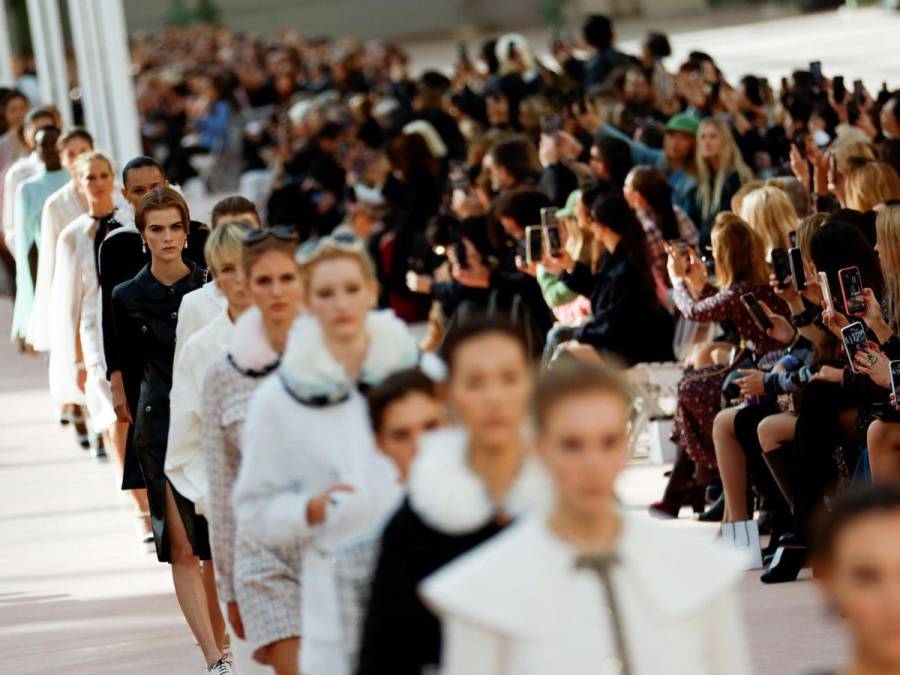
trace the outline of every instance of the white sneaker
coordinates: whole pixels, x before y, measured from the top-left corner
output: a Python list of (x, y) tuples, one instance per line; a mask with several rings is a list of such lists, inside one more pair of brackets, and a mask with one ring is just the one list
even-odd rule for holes
[(234, 672), (231, 665), (224, 655), (208, 670), (208, 673), (212, 675), (233, 675)]

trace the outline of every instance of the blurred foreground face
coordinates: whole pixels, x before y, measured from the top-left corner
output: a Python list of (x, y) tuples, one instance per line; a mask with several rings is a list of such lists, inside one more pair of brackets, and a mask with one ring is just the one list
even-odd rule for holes
[(341, 341), (354, 339), (364, 331), (367, 314), (377, 305), (377, 289), (373, 280), (367, 278), (358, 260), (350, 256), (331, 259), (316, 263), (309, 280), (306, 303), (309, 310), (318, 320), (327, 339)]
[(835, 604), (846, 621), (856, 645), (857, 653), (865, 656), (865, 663), (878, 664), (887, 672), (900, 672), (900, 513), (895, 511), (887, 513), (874, 513), (854, 521), (839, 534), (834, 543), (832, 558), (825, 570), (821, 580), (826, 594)]
[(451, 403), (459, 422), (467, 429), (474, 442), (490, 446), (502, 446), (518, 436), (525, 419), (532, 388), (532, 378), (524, 350), (514, 339), (499, 333), (490, 333), (474, 337), (460, 345), (453, 356), (449, 391)]
[(269, 251), (254, 262), (245, 281), (253, 304), (258, 307), (267, 322), (279, 323), (293, 320), (301, 301), (302, 291), (299, 271), (293, 256), (281, 251)]
[(446, 424), (446, 412), (438, 400), (421, 392), (414, 391), (393, 402), (385, 409), (377, 436), (378, 447), (396, 464), (402, 483), (406, 482), (410, 465), (415, 457), (419, 440), (423, 434), (436, 429)]
[(561, 399), (546, 415), (538, 440), (538, 451), (556, 486), (558, 504), (570, 513), (588, 516), (607, 508), (614, 495), (615, 480), (625, 465), (628, 451), (627, 423), (629, 411), (619, 398), (608, 392), (597, 391), (574, 395)]

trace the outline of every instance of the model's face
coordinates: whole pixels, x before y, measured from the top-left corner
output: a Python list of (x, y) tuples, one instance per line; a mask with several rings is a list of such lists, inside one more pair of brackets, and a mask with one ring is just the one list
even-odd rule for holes
[(410, 466), (416, 454), (419, 440), (423, 434), (436, 429), (446, 424), (446, 413), (442, 404), (435, 398), (420, 392), (415, 391), (393, 402), (384, 410), (380, 428), (376, 435), (378, 446), (396, 465), (402, 482), (406, 482)]
[(471, 339), (460, 345), (453, 356), (452, 372), (449, 384), (449, 394), (451, 406), (459, 421), (468, 431), (474, 442), (492, 446), (501, 446), (519, 434), (526, 419), (529, 400), (532, 392), (532, 376), (526, 355), (518, 342), (502, 333), (490, 333)]
[(713, 159), (718, 157), (721, 151), (722, 145), (722, 138), (715, 126), (707, 125), (700, 129), (698, 133), (698, 143), (701, 156), (705, 159)]
[(18, 96), (7, 102), (5, 109), (6, 120), (9, 127), (15, 129), (21, 129), (24, 123), (24, 120), (28, 112), (29, 108), (27, 100)]
[(300, 274), (293, 256), (281, 251), (270, 251), (258, 258), (250, 268), (247, 281), (247, 287), (253, 304), (259, 308), (266, 323), (291, 323), (297, 314), (302, 300)]
[(212, 228), (215, 229), (227, 224), (242, 221), (251, 223), (257, 229), (261, 227), (258, 216), (253, 212), (248, 212), (232, 214), (228, 214), (221, 216), (213, 223)]
[(695, 139), (692, 135), (679, 131), (668, 131), (664, 134), (663, 147), (665, 157), (671, 162), (680, 163), (688, 160), (694, 151)]
[(185, 246), (187, 232), (178, 209), (174, 208), (166, 208), (146, 212), (145, 217), (145, 226), (142, 233), (143, 238), (155, 262), (169, 262), (179, 259)]
[(625, 466), (628, 452), (628, 409), (621, 399), (608, 392), (594, 392), (570, 396), (561, 400), (547, 413), (538, 440), (538, 451), (555, 482), (559, 502), (570, 512), (587, 516), (603, 512), (613, 498), (616, 478)]
[(126, 180), (126, 184), (122, 190), (123, 197), (130, 203), (132, 207), (136, 210), (143, 196), (155, 188), (168, 186), (168, 183), (160, 171), (155, 167), (143, 167), (129, 171)]
[(75, 137), (68, 141), (62, 149), (60, 156), (62, 167), (70, 174), (75, 161), (82, 155), (93, 150), (92, 146), (86, 139), (79, 137)]
[(216, 284), (228, 301), (228, 306), (233, 316), (241, 313), (252, 303), (244, 279), (240, 259), (229, 260), (225, 259), (215, 271)]
[(99, 202), (111, 198), (114, 187), (114, 176), (109, 166), (105, 161), (97, 159), (90, 162), (88, 169), (81, 177), (79, 183), (82, 191), (92, 203)]
[(820, 576), (820, 581), (827, 597), (835, 603), (841, 615), (847, 622), (858, 652), (865, 654), (869, 663), (881, 663), (885, 673), (900, 671), (900, 512), (874, 513), (855, 521), (840, 534), (834, 543), (832, 559)]
[(60, 134), (55, 128), (45, 128), (36, 133), (35, 140), (40, 159), (48, 171), (55, 171), (61, 169), (61, 161), (60, 154), (57, 148), (57, 144)]
[(309, 286), (306, 290), (306, 303), (310, 313), (318, 319), (327, 340), (348, 341), (360, 336), (364, 330), (367, 315), (377, 304), (377, 287), (375, 281), (367, 277), (357, 259), (349, 256), (324, 260), (316, 264), (309, 277)]

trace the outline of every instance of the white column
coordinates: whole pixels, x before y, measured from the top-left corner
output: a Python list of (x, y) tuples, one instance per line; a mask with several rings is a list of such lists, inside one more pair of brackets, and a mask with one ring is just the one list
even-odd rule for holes
[(0, 85), (10, 87), (14, 85), (13, 63), (10, 36), (10, 30), (5, 0), (0, 0)]
[(64, 126), (72, 125), (72, 115), (67, 66), (66, 62), (58, 0), (27, 0), (28, 15), (40, 89), (43, 103), (53, 103), (60, 110)]
[(119, 166), (141, 153), (140, 135), (127, 40), (127, 34), (121, 0), (68, 0), (69, 12), (82, 92), (82, 101), (86, 125), (95, 137), (97, 147), (109, 153)]

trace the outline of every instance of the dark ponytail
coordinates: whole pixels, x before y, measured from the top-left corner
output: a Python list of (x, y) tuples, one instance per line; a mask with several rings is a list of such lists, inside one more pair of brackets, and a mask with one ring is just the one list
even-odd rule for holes
[(632, 171), (632, 188), (644, 198), (648, 205), (654, 220), (661, 233), (664, 240), (668, 241), (681, 238), (678, 220), (672, 202), (672, 190), (664, 174), (658, 169), (648, 166), (639, 166)]
[(646, 296), (653, 306), (658, 306), (659, 303), (652, 274), (644, 230), (622, 194), (618, 192), (602, 193), (594, 199), (590, 210), (592, 219), (622, 237), (619, 246), (623, 247), (625, 255), (639, 276), (646, 291)]

